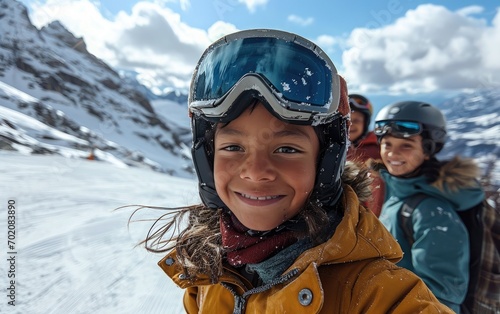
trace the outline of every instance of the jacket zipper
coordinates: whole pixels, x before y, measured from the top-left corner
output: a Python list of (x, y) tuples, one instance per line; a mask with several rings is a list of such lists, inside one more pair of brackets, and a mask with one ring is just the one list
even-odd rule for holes
[(274, 286), (288, 281), (299, 273), (299, 269), (294, 269), (280, 277), (275, 279), (269, 283), (259, 287), (253, 288), (245, 292), (241, 295), (239, 295), (234, 288), (230, 285), (223, 282), (219, 283), (224, 287), (230, 291), (234, 298), (234, 307), (233, 314), (242, 314), (245, 312), (246, 304), (247, 299), (250, 295), (260, 293), (270, 289)]

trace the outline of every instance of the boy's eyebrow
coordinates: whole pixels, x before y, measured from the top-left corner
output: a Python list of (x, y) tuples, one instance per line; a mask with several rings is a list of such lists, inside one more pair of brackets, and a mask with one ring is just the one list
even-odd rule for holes
[(240, 135), (240, 136), (244, 134), (240, 131), (226, 126), (224, 127), (218, 127), (215, 133), (217, 135), (236, 135), (236, 136)]

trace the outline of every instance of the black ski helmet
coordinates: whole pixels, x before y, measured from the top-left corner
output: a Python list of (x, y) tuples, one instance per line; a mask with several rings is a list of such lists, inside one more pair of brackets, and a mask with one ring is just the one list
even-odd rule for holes
[(360, 112), (365, 116), (364, 123), (364, 128), (360, 138), (364, 138), (368, 132), (371, 119), (373, 112), (373, 107), (371, 103), (365, 96), (358, 94), (349, 94), (349, 103), (351, 110)]
[[(336, 204), (342, 192), (341, 178), (345, 164), (348, 139), (348, 117), (349, 109), (346, 82), (338, 75), (334, 65), (326, 54), (315, 44), (295, 34), (274, 30), (247, 30), (231, 34), (220, 39), (206, 49), (199, 61), (192, 78), (188, 102), (193, 137), (192, 148), (192, 156), (199, 183), (199, 194), (205, 206), (216, 209), (226, 207), (218, 195), (215, 186), (213, 167), (214, 159), (213, 149), (214, 129), (217, 123), (227, 123), (239, 116), (248, 106), (258, 100), (277, 118), (288, 123), (313, 126), (320, 141), (320, 155), (318, 156), (316, 182), (310, 198), (316, 200), (323, 206), (329, 208)], [(322, 107), (306, 101), (283, 99), (291, 89), (293, 93), (295, 84), (289, 86), (284, 79), (294, 80), (299, 88), (322, 88), (329, 91), (322, 95), (323, 103)], [(268, 77), (260, 71), (268, 69), (274, 71), (268, 75), (280, 74), (281, 69), (274, 64), (263, 67), (259, 61), (268, 61), (276, 63), (278, 59), (283, 67), (292, 67), (291, 78), (279, 78), (283, 82), (278, 86), (270, 80), (276, 77)], [(316, 77), (322, 71), (329, 79), (316, 80), (314, 84), (306, 84), (308, 79)], [(293, 76), (297, 66), (302, 67), (303, 75), (302, 81), (297, 81)], [(301, 62), (311, 62), (322, 63), (316, 70), (303, 66)], [(291, 59), (295, 48), (297, 54), (307, 57), (299, 60)], [(287, 54), (276, 53), (276, 48), (286, 48)], [(270, 60), (254, 60), (261, 56)]]
[[(437, 154), (444, 146), (446, 139), (446, 121), (444, 116), (440, 110), (428, 103), (417, 101), (401, 101), (384, 107), (380, 110), (375, 119), (376, 129), (378, 124), (382, 122), (399, 121), (407, 121), (419, 123), (423, 128), (420, 134), (423, 139), (424, 152), (425, 152), (431, 156)], [(377, 129), (375, 132), (379, 141), (387, 133), (377, 134)]]

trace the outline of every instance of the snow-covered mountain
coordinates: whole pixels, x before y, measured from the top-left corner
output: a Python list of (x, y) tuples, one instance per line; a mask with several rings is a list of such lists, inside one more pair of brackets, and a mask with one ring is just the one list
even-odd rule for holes
[(177, 111), (187, 116), (186, 105), (172, 100), (162, 100), (162, 107), (167, 102), (169, 109), (160, 114), (156, 112), (155, 107), (135, 84), (120, 75), (101, 60), (88, 52), (83, 38), (77, 38), (56, 21), (38, 30), (30, 21), (25, 7), (15, 0), (0, 0), (0, 106), (0, 148), (21, 151), (28, 153), (58, 154), (70, 157), (87, 157), (92, 149), (98, 159), (112, 161), (128, 165), (144, 166), (179, 176), (192, 177), (192, 169), (189, 153), (190, 136), (189, 123), (179, 123)]
[(485, 173), (492, 177), (497, 186), (500, 186), (500, 163), (497, 162), (500, 156), (500, 90), (494, 89), (483, 89), (468, 93), (464, 93), (447, 100), (438, 105), (446, 117), (447, 122), (448, 140), (443, 150), (440, 154), (440, 158), (448, 158), (455, 155), (474, 158), (479, 162)]

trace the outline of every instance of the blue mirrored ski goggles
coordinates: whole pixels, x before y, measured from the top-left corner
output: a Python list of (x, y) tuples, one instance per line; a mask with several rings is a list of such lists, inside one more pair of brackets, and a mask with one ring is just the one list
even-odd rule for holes
[(422, 124), (417, 122), (411, 121), (403, 121), (385, 120), (380, 121), (376, 121), (375, 124), (374, 132), (376, 136), (382, 136), (388, 134), (401, 138), (406, 138), (420, 134), (422, 132), (423, 128)]
[(204, 52), (196, 68), (192, 79), (189, 100), (190, 113), (197, 113), (209, 117), (222, 117), (230, 108), (241, 93), (250, 90), (255, 90), (265, 99), (276, 113), (286, 120), (303, 121), (311, 121), (335, 115), (338, 109), (340, 94), (340, 82), (335, 66), (325, 53), (313, 43), (294, 34), (273, 30), (248, 30), (229, 35), (217, 41)]

